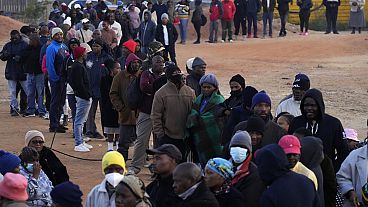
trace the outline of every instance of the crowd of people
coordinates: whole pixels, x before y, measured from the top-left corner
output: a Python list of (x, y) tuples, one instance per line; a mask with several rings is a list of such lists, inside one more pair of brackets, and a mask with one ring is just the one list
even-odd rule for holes
[[(175, 26), (179, 24), (181, 43), (185, 44), (190, 13), (189, 4), (184, 0), (174, 6), (173, 2), (139, 3), (134, 1), (126, 7), (120, 5), (116, 11), (109, 11), (104, 1), (100, 0), (94, 8), (91, 1), (87, 1), (84, 9), (77, 3), (70, 10), (65, 4), (55, 1), (48, 21), (41, 23), (37, 28), (30, 25), (10, 32), (10, 42), (6, 43), (0, 55), (0, 59), (7, 62), (5, 72), (11, 99), (10, 106), (10, 116), (36, 117), (36, 115), (49, 120), (49, 133), (65, 133), (71, 118), (75, 152), (89, 152), (94, 147), (88, 143), (93, 138), (107, 140), (107, 151), (102, 160), (102, 173), (106, 177), (89, 192), (85, 203), (86, 207), (127, 206), (202, 206), (263, 206), (303, 206), (307, 207), (332, 206), (368, 206), (368, 156), (367, 141), (361, 142), (355, 129), (343, 127), (339, 119), (326, 113), (322, 92), (311, 87), (311, 81), (306, 74), (296, 74), (291, 89), (291, 94), (278, 103), (275, 115), (271, 113), (272, 100), (267, 92), (248, 85), (239, 73), (229, 79), (230, 97), (225, 99), (219, 89), (219, 82), (214, 74), (207, 73), (207, 62), (199, 56), (187, 59), (185, 72), (178, 67), (176, 58), (175, 45), (179, 35)], [(44, 146), (45, 137), (41, 131), (31, 130), (26, 133), (24, 146), (19, 156), (0, 150), (0, 206), (82, 206), (82, 193), (78, 186), (69, 181), (67, 168), (50, 149)], [(209, 42), (217, 42), (218, 23), (221, 18), (223, 32), (221, 40), (233, 41), (232, 29), (235, 22), (235, 40), (242, 25), (243, 34), (250, 38), (252, 24), (254, 29), (253, 37), (257, 37), (257, 13), (263, 5), (264, 32), (268, 21), (269, 27), (269, 36), (272, 36), (272, 23), (275, 1), (228, 1), (221, 2), (214, 0), (211, 5)], [(197, 33), (196, 45), (200, 43), (200, 30), (207, 20), (203, 15), (200, 1), (195, 1), (195, 10), (191, 18)], [(138, 176), (147, 163), (151, 157), (152, 182), (147, 186)], [(325, 5), (330, 5), (328, 16), (333, 32), (337, 33), (334, 21), (338, 5), (337, 1), (327, 1)], [(286, 36), (285, 24), (289, 2), (278, 1), (283, 26), (279, 36)], [(311, 1), (297, 1), (301, 8), (300, 18), (307, 18), (310, 13)], [(100, 108), (102, 132), (96, 127), (96, 111)], [(308, 32), (308, 19), (303, 19), (300, 30)], [(133, 159), (128, 167), (124, 161), (129, 158)], [(248, 19), (248, 34), (244, 31)], [(152, 136), (153, 148), (148, 147)], [(17, 98), (19, 91), (21, 96), (19, 105)]]

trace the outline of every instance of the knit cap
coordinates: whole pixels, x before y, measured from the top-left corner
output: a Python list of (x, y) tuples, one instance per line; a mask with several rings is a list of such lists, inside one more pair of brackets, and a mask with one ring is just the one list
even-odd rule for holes
[(199, 57), (195, 57), (195, 59), (194, 59), (192, 64), (192, 68), (197, 67), (195, 66), (207, 65), (205, 61)]
[(102, 162), (102, 167), (103, 175), (105, 170), (105, 169), (111, 165), (117, 165), (123, 168), (126, 173), (126, 166), (124, 157), (118, 152), (116, 151), (109, 151), (111, 152), (107, 152), (103, 157)]
[(163, 13), (161, 16), (161, 20), (165, 19), (164, 18), (168, 19), (168, 14), (167, 13)]
[(261, 91), (254, 95), (254, 97), (252, 99), (252, 103), (251, 108), (253, 109), (257, 104), (262, 103), (266, 103), (271, 106), (271, 100), (270, 98), (265, 91)]
[(10, 173), (6, 173), (3, 179), (0, 183), (0, 197), (6, 198), (10, 200), (18, 201), (23, 202), (28, 200), (27, 187), (28, 183), (26, 178), (22, 175), (9, 172)]
[(237, 131), (233, 136), (230, 142), (229, 148), (230, 148), (235, 146), (244, 147), (250, 151), (250, 152), (252, 151), (251, 138), (248, 132), (244, 131)]
[(53, 202), (62, 206), (78, 207), (82, 207), (82, 196), (83, 194), (78, 185), (76, 185), (69, 181), (66, 181), (54, 187), (50, 194)]
[(241, 88), (243, 88), (244, 90), (245, 86), (245, 79), (239, 74), (238, 74), (234, 76), (230, 79), (229, 83), (234, 82), (236, 82), (240, 84)]
[(11, 172), (20, 165), (21, 161), (19, 157), (11, 153), (1, 150), (0, 151), (0, 172), (2, 175), (6, 175), (6, 173)]
[(208, 83), (216, 87), (217, 89), (219, 85), (219, 84), (215, 75), (210, 73), (211, 74), (206, 74), (203, 76), (201, 78), (199, 82), (199, 83), (202, 87), (202, 84), (207, 83)]
[(54, 27), (52, 30), (51, 35), (52, 33), (52, 37), (53, 37), (57, 34), (59, 33), (63, 33), (63, 31), (58, 27)]
[(133, 40), (131, 39), (123, 43), (123, 46), (127, 48), (131, 53), (135, 53), (137, 43)]
[(41, 137), (44, 142), (45, 142), (45, 139), (43, 133), (37, 130), (31, 130), (27, 132), (25, 136), (25, 146), (28, 146), (30, 141), (35, 137)]
[(207, 162), (206, 167), (218, 174), (226, 180), (231, 180), (234, 175), (232, 163), (222, 158), (215, 158), (211, 159)]
[(79, 46), (75, 48), (73, 52), (73, 55), (75, 59), (79, 58), (83, 56), (86, 50), (86, 48)]
[(263, 119), (257, 116), (252, 116), (247, 120), (247, 124), (246, 128), (247, 132), (258, 132), (262, 134), (263, 136), (265, 129), (265, 123)]
[(72, 18), (68, 17), (63, 21), (63, 25), (64, 24), (71, 26), (72, 24), (71, 19)]

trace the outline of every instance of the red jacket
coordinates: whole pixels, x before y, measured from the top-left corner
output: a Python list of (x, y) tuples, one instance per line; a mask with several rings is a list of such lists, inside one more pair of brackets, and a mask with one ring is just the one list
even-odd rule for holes
[(210, 6), (210, 21), (215, 21), (221, 18), (222, 18), (223, 12), (223, 7), (220, 1), (216, 0), (217, 1), (212, 1), (211, 5)]
[(234, 3), (232, 2), (234, 1), (229, 0), (228, 1), (224, 1), (222, 2), (224, 11), (222, 18), (222, 20), (224, 20), (228, 21), (233, 20), (235, 12), (236, 12), (236, 8)]

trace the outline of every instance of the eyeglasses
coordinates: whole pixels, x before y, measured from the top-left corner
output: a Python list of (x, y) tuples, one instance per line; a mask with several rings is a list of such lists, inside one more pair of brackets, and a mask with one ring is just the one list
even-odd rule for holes
[(41, 144), (39, 145), (44, 144), (44, 141), (40, 140), (32, 140), (31, 143), (36, 145), (37, 144)]

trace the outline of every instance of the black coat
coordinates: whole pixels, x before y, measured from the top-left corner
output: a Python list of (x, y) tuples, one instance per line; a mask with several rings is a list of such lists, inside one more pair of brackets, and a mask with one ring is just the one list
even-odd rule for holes
[[(177, 31), (172, 23), (168, 23), (166, 26), (168, 31), (169, 43), (169, 45), (174, 45), (178, 38), (178, 34)], [(156, 28), (156, 40), (160, 42), (164, 45), (165, 45), (164, 37), (163, 26), (162, 24), (158, 24)]]
[(277, 0), (278, 8), (279, 12), (281, 13), (285, 13), (289, 11), (289, 3), (293, 0)]
[(119, 120), (117, 111), (113, 109), (113, 106), (110, 100), (110, 98), (109, 94), (113, 79), (113, 77), (111, 76), (106, 68), (104, 68), (102, 74), (100, 88), (101, 96), (100, 103), (101, 119), (102, 125), (103, 127), (118, 128), (119, 126), (118, 120)]
[[(308, 129), (312, 132), (313, 136), (320, 138), (323, 142), (323, 149), (325, 154), (333, 161), (334, 165), (335, 173), (340, 169), (341, 164), (345, 159), (349, 153), (349, 152), (346, 140), (343, 139), (343, 134), (344, 130), (341, 123), (339, 119), (336, 118), (325, 113), (325, 107), (322, 95), (322, 93), (316, 89), (311, 89), (306, 92), (301, 102), (300, 107), (302, 115), (294, 118), (289, 128), (289, 134), (293, 134), (295, 130), (302, 127)], [(312, 124), (307, 120), (306, 115), (304, 108), (304, 102), (307, 97), (309, 97), (315, 100), (318, 106), (319, 111), (319, 115), (317, 119), (314, 127), (312, 127)], [(337, 160), (334, 159), (337, 155)], [(337, 152), (336, 154), (335, 149)]]
[(42, 74), (41, 64), (39, 61), (40, 57), (41, 45), (37, 46), (34, 46), (28, 45), (23, 54), (22, 57), (26, 73), (33, 74), (35, 75)]
[(39, 153), (40, 158), (39, 161), (42, 168), (42, 169), (48, 177), (51, 182), (52, 182), (53, 186), (55, 186), (66, 181), (69, 181), (69, 176), (66, 168), (57, 157), (49, 148), (45, 147), (43, 147), (43, 148)]
[(263, 11), (264, 13), (269, 12), (273, 12), (276, 5), (276, 0), (270, 0), (270, 4), (268, 9), (267, 6), (267, 0), (262, 0), (262, 5)]
[(189, 207), (220, 207), (218, 202), (216, 198), (213, 193), (209, 190), (204, 181), (202, 181), (193, 193), (193, 194), (189, 196), (186, 200), (182, 200), (179, 204), (174, 206)]
[(151, 200), (155, 205), (155, 207), (170, 207), (174, 206), (178, 202), (180, 198), (176, 195), (174, 193), (173, 186), (172, 188), (173, 182), (172, 176), (168, 176), (167, 178), (162, 178), (159, 176), (147, 186), (146, 191), (148, 195), (149, 195)]
[(245, 0), (235, 0), (234, 2), (236, 9), (235, 16), (242, 18), (245, 18), (247, 14), (247, 1)]
[(70, 77), (68, 78), (69, 82), (69, 84), (72, 88), (74, 92), (75, 96), (76, 96), (83, 99), (88, 100), (91, 98), (91, 94), (89, 85), (90, 85), (88, 74), (87, 70), (84, 65), (77, 61), (75, 61), (72, 65), (70, 73)]
[(26, 77), (22, 62), (22, 54), (27, 46), (27, 43), (21, 39), (16, 42), (9, 42), (5, 44), (2, 51), (1, 50), (0, 59), (3, 61), (7, 61), (5, 71), (5, 77), (7, 80), (20, 81), (25, 81)]
[(232, 187), (230, 187), (229, 191), (226, 193), (219, 194), (215, 195), (216, 198), (220, 206), (221, 207), (228, 207), (230, 203), (231, 205), (231, 207), (240, 207), (249, 206), (247, 205), (243, 205), (245, 204), (243, 196), (236, 188)]

